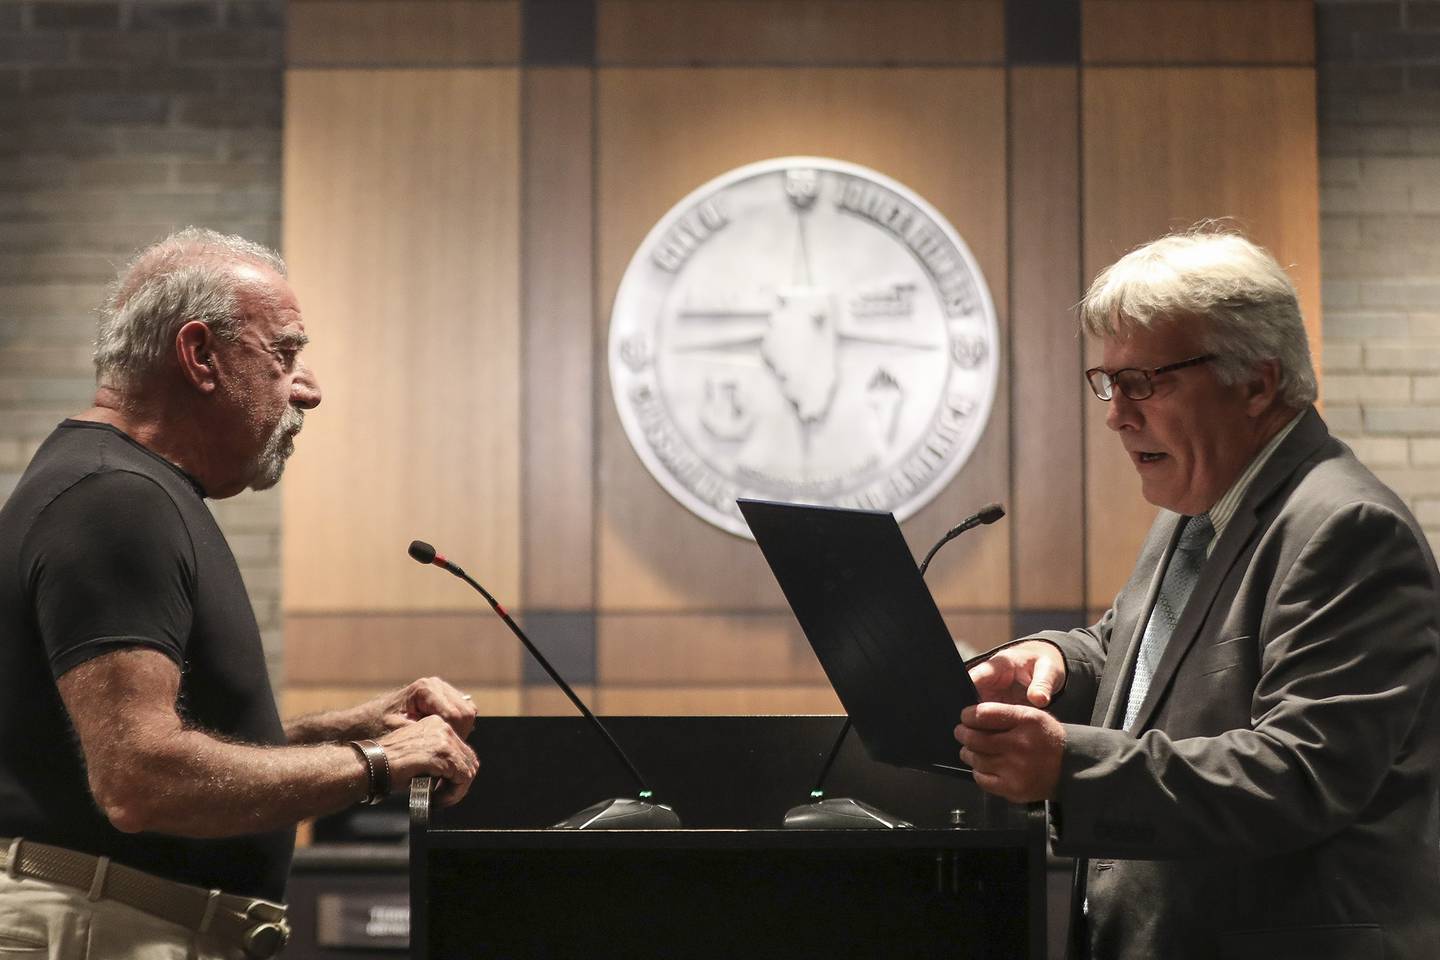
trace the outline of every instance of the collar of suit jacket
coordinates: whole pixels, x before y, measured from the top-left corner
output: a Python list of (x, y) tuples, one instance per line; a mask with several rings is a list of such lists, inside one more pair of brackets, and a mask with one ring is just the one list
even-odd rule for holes
[(1299, 423), (1307, 411), (1302, 411), (1290, 420), (1258, 453), (1228, 490), (1207, 513), (1215, 533), (1206, 551), (1207, 558), (1221, 537), (1252, 482), (1280, 445)]

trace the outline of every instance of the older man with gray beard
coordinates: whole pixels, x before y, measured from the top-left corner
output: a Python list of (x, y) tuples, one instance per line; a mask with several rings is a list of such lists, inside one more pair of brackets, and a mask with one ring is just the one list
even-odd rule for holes
[(382, 797), (418, 774), (442, 778), (450, 803), (465, 795), (479, 764), (465, 738), (476, 717), (471, 701), (442, 680), (428, 678), (351, 709), (281, 723), (266, 674), (259, 632), (236, 562), (204, 501), (277, 484), (305, 414), (322, 400), (318, 380), (301, 356), (309, 337), (278, 255), (239, 238), (190, 227), (145, 249), (120, 275), (101, 314), (96, 354), (98, 386), (93, 407), (60, 424), (43, 444), (0, 513), (0, 949), (37, 957), (269, 957), (282, 947), (288, 933), (282, 901), (297, 821)]

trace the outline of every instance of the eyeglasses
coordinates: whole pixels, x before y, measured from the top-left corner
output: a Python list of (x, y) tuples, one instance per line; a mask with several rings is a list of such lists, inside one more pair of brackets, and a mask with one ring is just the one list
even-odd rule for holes
[(1152, 369), (1124, 368), (1110, 373), (1099, 367), (1086, 370), (1085, 376), (1095, 396), (1102, 401), (1112, 400), (1116, 386), (1126, 398), (1136, 401), (1150, 397), (1154, 392), (1153, 376), (1201, 364), (1217, 359), (1215, 354), (1206, 354)]

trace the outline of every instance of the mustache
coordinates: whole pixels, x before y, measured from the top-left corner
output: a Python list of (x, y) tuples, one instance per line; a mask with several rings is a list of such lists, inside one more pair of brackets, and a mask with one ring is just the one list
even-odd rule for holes
[(305, 412), (298, 407), (290, 406), (282, 417), (277, 427), (277, 433), (292, 437), (303, 430)]

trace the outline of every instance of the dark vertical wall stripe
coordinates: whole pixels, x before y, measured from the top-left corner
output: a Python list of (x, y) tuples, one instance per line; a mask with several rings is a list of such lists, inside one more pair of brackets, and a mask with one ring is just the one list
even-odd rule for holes
[(1081, 46), (1081, 19), (1080, 0), (1006, 0), (1006, 59), (1009, 64), (1073, 64), (1079, 62)]
[[(525, 631), (535, 645), (546, 657), (559, 674), (571, 685), (596, 683), (597, 677), (596, 628), (594, 614), (587, 612), (532, 611), (522, 614)], [(553, 683), (538, 662), (526, 650), (523, 654), (522, 675), (525, 683), (531, 685), (549, 685)]]
[(596, 0), (522, 0), (522, 56), (524, 64), (535, 66), (590, 66), (595, 64), (596, 30)]

